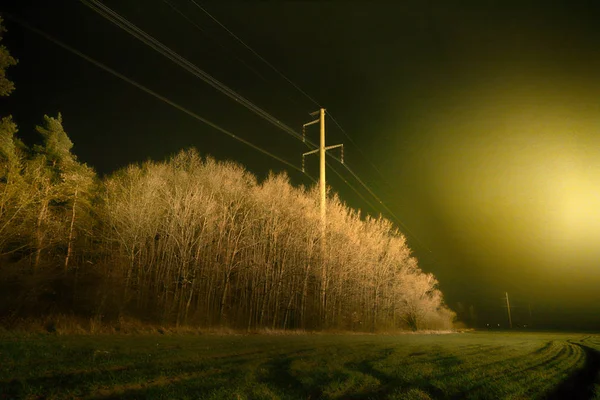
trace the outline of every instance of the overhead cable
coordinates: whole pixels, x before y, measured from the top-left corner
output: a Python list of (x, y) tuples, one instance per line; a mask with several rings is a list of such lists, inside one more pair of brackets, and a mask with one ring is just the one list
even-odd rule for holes
[[(233, 99), (264, 119), (276, 126), (297, 139), (303, 141), (309, 148), (314, 149), (318, 147), (314, 142), (304, 138), (300, 134), (265, 111), (204, 71), (150, 35), (139, 28), (134, 24), (97, 0), (79, 0), (85, 5), (100, 15), (147, 45), (160, 53), (195, 76), (201, 79), (224, 94)], [(346, 164), (342, 164), (357, 180), (386, 210), (391, 216), (413, 236), (418, 240), (395, 215), (381, 200)], [(341, 163), (341, 159), (329, 153), (327, 155)]]
[[(319, 107), (321, 107), (318, 101), (317, 101), (303, 90), (289, 78), (245, 42), (203, 7), (194, 0), (188, 0), (208, 16), (231, 36), (254, 55), (290, 84), (314, 104)], [(327, 114), (343, 134), (348, 138), (351, 143), (371, 165), (380, 176), (385, 180), (381, 172), (366, 156), (360, 148), (348, 134), (344, 128), (339, 123), (329, 111)], [(385, 205), (360, 178), (343, 163), (342, 163), (357, 180), (377, 201), (385, 207), (389, 214), (394, 215)], [(340, 162), (342, 161), (340, 159), (328, 153), (329, 156)], [(317, 145), (309, 141), (306, 141), (316, 149)], [(190, 23), (194, 23), (192, 21), (180, 12)], [(406, 229), (409, 230), (404, 224), (400, 224)], [(398, 218), (394, 216), (399, 222), (400, 222)]]
[[(240, 137), (195, 113), (186, 108), (159, 94), (139, 83), (96, 60), (46, 33), (9, 14), (4, 14), (10, 19), (18, 23), (24, 27), (40, 35), (59, 46), (68, 51), (91, 63), (107, 72), (132, 85), (152, 96), (213, 128), (276, 160), (289, 167), (297, 171), (303, 173), (300, 168), (260, 147)], [(315, 179), (307, 175), (315, 183)]]
[(86, 6), (139, 40), (163, 55), (192, 74), (235, 101), (241, 104), (253, 112), (296, 138), (301, 138), (301, 135), (268, 113), (204, 71), (147, 33), (142, 30), (126, 19), (99, 1), (95, 0), (79, 0)]
[(322, 107), (319, 103), (304, 91), (290, 79), (276, 68), (276, 67), (264, 58), (257, 52), (218, 20), (204, 8), (200, 5), (194, 0), (190, 0), (190, 2), (200, 9), (216, 23), (226, 31), (249, 51), (253, 54), (296, 89), (312, 102), (319, 107)]

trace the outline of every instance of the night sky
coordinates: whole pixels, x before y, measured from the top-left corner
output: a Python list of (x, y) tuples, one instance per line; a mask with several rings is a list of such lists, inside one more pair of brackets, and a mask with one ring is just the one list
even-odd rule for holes
[[(529, 305), (536, 327), (571, 329), (600, 329), (600, 22), (599, 7), (542, 2), (509, 7), (502, 1), (364, 2), (203, 2), (205, 9), (334, 116), (357, 147), (328, 119), (327, 144), (345, 143), (345, 161), (398, 217), (423, 270), (436, 274), (450, 307), (474, 305), (480, 323), (507, 323), (503, 294), (509, 292), (515, 323), (529, 323)], [(135, 161), (162, 160), (181, 149), (193, 147), (220, 160), (236, 160), (260, 177), (287, 169), (295, 185), (312, 183), (300, 173), (226, 136), (68, 52), (5, 16), (7, 31), (3, 42), (20, 62), (7, 73), (17, 86), (12, 96), (0, 100), (1, 115), (13, 115), (27, 144), (35, 143), (34, 125), (41, 123), (43, 114), (63, 113), (65, 128), (75, 145), (74, 154), (104, 175)], [(0, 4), (2, 9), (203, 117), (300, 167), (303, 144), (265, 121), (135, 39), (78, 1), (19, 1)], [(202, 69), (297, 131), (318, 107), (188, 0), (103, 1), (108, 6)], [(395, 220), (382, 208), (372, 209), (331, 171), (327, 181), (350, 206)], [(372, 203), (378, 203), (332, 159), (330, 164)], [(317, 157), (307, 159), (308, 173), (318, 177)], [(319, 140), (316, 126), (308, 130), (311, 140)]]

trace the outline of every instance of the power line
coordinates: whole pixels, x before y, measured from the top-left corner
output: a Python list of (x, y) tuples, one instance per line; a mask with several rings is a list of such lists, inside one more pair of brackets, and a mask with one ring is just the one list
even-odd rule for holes
[(376, 212), (377, 208), (369, 201), (349, 182), (334, 168), (328, 163), (327, 162), (327, 166), (349, 187), (374, 211)]
[[(224, 94), (240, 103), (261, 117), (295, 138), (301, 140), (316, 149), (316, 144), (309, 140), (303, 140), (302, 136), (290, 127), (284, 124), (273, 116), (239, 94), (175, 52), (167, 46), (163, 44), (147, 33), (142, 30), (126, 19), (97, 0), (79, 0), (85, 5), (103, 17), (108, 20), (153, 49), (171, 60), (178, 65), (215, 88)], [(335, 160), (340, 161), (338, 157), (332, 156)]]
[[(391, 186), (387, 181), (377, 166), (369, 160), (359, 147), (351, 138), (346, 132), (345, 130), (331, 114), (329, 113), (330, 118), (335, 124), (344, 134), (350, 141), (359, 151), (365, 160), (367, 160), (373, 168), (379, 175), (383, 180), (383, 182), (389, 186)], [(361, 182), (361, 184), (365, 189), (369, 191), (372, 196), (392, 215), (397, 222), (419, 242), (422, 247), (426, 249), (430, 253), (432, 253), (430, 249), (421, 242), (409, 229), (406, 225), (401, 222), (401, 221), (367, 186), (367, 185)], [(344, 163), (344, 165), (349, 172), (360, 182), (360, 178)]]
[[(38, 34), (57, 45), (89, 62), (109, 73), (162, 101), (215, 129), (231, 137), (276, 160), (299, 172), (303, 173), (300, 168), (260, 147), (242, 138), (206, 119), (163, 96), (155, 92), (141, 84), (94, 59), (48, 34), (28, 24), (20, 19), (9, 14), (4, 14), (10, 19), (18, 23), (24, 27)], [(317, 181), (311, 176), (307, 175), (313, 182)]]
[[(82, 3), (101, 16), (119, 27), (145, 44), (166, 57), (195, 76), (201, 79), (221, 92), (247, 108), (290, 135), (316, 148), (318, 146), (309, 140), (304, 140), (300, 134), (274, 117), (270, 114), (242, 96), (195, 65), (144, 31), (139, 28), (134, 24), (97, 0), (80, 0)], [(334, 158), (339, 161), (335, 156)]]
[[(272, 81), (268, 79), (251, 66), (246, 62), (231, 51), (224, 45), (219, 41), (213, 37), (211, 37), (214, 42), (224, 51), (229, 54), (255, 75), (262, 80), (267, 83), (271, 83)], [(202, 28), (198, 23), (194, 22), (191, 18), (186, 15), (178, 8), (168, 0), (161, 0), (165, 3), (175, 12), (183, 18), (196, 29), (202, 32), (206, 36), (210, 37), (207, 31)], [(296, 106), (300, 107), (300, 104), (289, 96), (288, 95), (284, 95), (288, 100)], [(212, 15), (208, 15), (213, 19)]]
[[(258, 151), (275, 159), (297, 171), (302, 172), (300, 168), (246, 140), (241, 138), (172, 101), (101, 63), (40, 30), (31, 26), (18, 18), (8, 15), (12, 19), (29, 29), (102, 69), (127, 82), (147, 93), (196, 119), (233, 138), (253, 148)], [(412, 236), (418, 239), (371, 190), (347, 165), (343, 164), (352, 175), (386, 210)], [(360, 192), (328, 164), (331, 169), (364, 201), (373, 209), (376, 209)], [(128, 25), (124, 26), (111, 19), (109, 20), (147, 44), (145, 40), (136, 35), (129, 29), (127, 29)], [(85, 1), (81, 0), (86, 5), (102, 15), (103, 17), (108, 18), (108, 16)], [(164, 53), (155, 47), (149, 44), (153, 48), (169, 58), (173, 60), (170, 56)], [(342, 162), (339, 158), (330, 154), (330, 156), (336, 160)], [(316, 182), (310, 175), (306, 175), (311, 181)], [(132, 24), (134, 29), (146, 34)], [(293, 136), (300, 140), (300, 135), (294, 134)], [(316, 147), (312, 142), (306, 141), (309, 144)], [(177, 54), (167, 48), (171, 54)], [(281, 127), (284, 124), (276, 124)]]
[[(316, 100), (303, 90), (289, 78), (279, 70), (272, 64), (246, 43), (226, 26), (217, 19), (203, 7), (194, 0), (188, 0), (208, 16), (231, 36), (280, 76), (313, 103), (320, 108), (322, 107), (317, 100)], [(376, 170), (379, 175), (383, 178), (381, 171), (369, 160), (359, 146), (354, 141), (342, 126), (338, 122), (330, 112), (328, 114), (331, 119), (340, 130), (348, 139), (350, 142), (371, 165)]]
[[(288, 126), (284, 124), (268, 113), (231, 89), (227, 86), (193, 64), (186, 59), (139, 28), (131, 22), (97, 0), (79, 0), (86, 6), (153, 49), (160, 53), (195, 76), (201, 79), (224, 94), (233, 99), (266, 120), (297, 139), (306, 143), (308, 147), (317, 148), (316, 144), (308, 140), (303, 139), (301, 135)], [(396, 221), (400, 225), (404, 227), (408, 233), (412, 236), (419, 242), (419, 240), (395, 215), (353, 171), (346, 164), (342, 164), (354, 177), (386, 210)], [(330, 154), (329, 156), (341, 163), (339, 158)], [(259, 57), (266, 62), (263, 58), (253, 51)], [(431, 252), (427, 247), (421, 244), (426, 249)], [(196, 2), (195, 4), (202, 9)], [(307, 96), (305, 92), (301, 91)]]
[(426, 250), (430, 253), (432, 253), (432, 251), (420, 241), (416, 235), (403, 223), (401, 221), (383, 202), (360, 178), (356, 173), (349, 168), (347, 164), (342, 164), (351, 175), (374, 197), (381, 205), (409, 234), (414, 237), (417, 242)]
[(219, 21), (211, 14), (194, 0), (189, 1), (195, 5), (207, 15), (216, 23), (231, 35), (235, 39), (241, 44), (248, 50), (257, 57), (279, 75), (307, 98), (320, 108), (322, 108), (320, 104), (286, 76), (281, 72), (273, 65), (242, 40), (223, 24)]
[[(198, 24), (186, 15), (178, 8), (168, 0), (161, 0), (166, 4), (175, 12), (183, 18), (190, 24), (203, 33), (207, 36), (209, 36), (207, 32)], [(222, 44), (215, 39), (213, 39), (219, 46), (223, 50), (229, 53), (238, 61), (254, 74), (262, 80), (268, 82), (267, 78), (265, 77), (249, 65), (243, 60), (231, 52)]]
[[(272, 64), (246, 43), (226, 26), (194, 0), (188, 0), (208, 16), (231, 36), (280, 76), (284, 79), (307, 98), (320, 108), (322, 106), (315, 99), (308, 94)], [(385, 182), (383, 175), (374, 163), (369, 160), (361, 149), (348, 134), (346, 131), (338, 122), (330, 112), (327, 113), (333, 122), (348, 139), (351, 143), (370, 164)], [(399, 220), (371, 190), (359, 179), (357, 175), (346, 166), (348, 170), (359, 182), (379, 203), (383, 205), (386, 209), (406, 230), (410, 232), (406, 226), (399, 221)], [(316, 144), (309, 142), (308, 143), (316, 148)], [(340, 160), (330, 154), (331, 157)], [(348, 184), (349, 183), (345, 180), (343, 181)]]
[(219, 91), (247, 108), (264, 119), (291, 135), (300, 138), (300, 135), (291, 128), (283, 123), (230, 88), (193, 64), (183, 57), (139, 28), (128, 20), (112, 10), (97, 0), (79, 0), (86, 6), (153, 49), (168, 58), (175, 63)]
[(331, 113), (328, 113), (329, 116), (334, 123), (339, 129), (349, 140), (354, 147), (359, 151), (362, 156), (373, 168), (380, 176), (389, 187), (390, 185), (385, 179), (382, 173), (376, 165), (368, 159), (364, 153), (361, 149), (354, 141), (349, 135), (346, 131), (338, 122), (333, 116)]

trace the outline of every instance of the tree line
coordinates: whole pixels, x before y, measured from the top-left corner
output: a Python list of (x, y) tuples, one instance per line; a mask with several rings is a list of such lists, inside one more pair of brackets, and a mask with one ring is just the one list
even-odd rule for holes
[[(131, 165), (101, 179), (72, 153), (72, 145), (59, 116), (45, 116), (42, 124), (36, 128), (42, 142), (29, 148), (17, 137), (17, 126), (10, 116), (0, 120), (0, 312), (7, 319), (64, 312), (107, 320), (128, 316), (161, 323), (195, 325), (204, 327), (225, 326), (240, 329), (337, 329), (367, 331), (402, 329), (449, 329), (455, 314), (445, 306), (435, 278), (421, 271), (402, 234), (387, 219), (365, 216), (347, 206), (334, 194), (328, 195), (326, 225), (321, 225), (317, 187), (293, 186), (285, 174), (271, 174), (261, 182), (239, 164), (201, 157), (195, 149), (182, 151), (165, 161)], [(0, 95), (9, 95), (13, 88), (4, 70), (17, 62), (0, 46)]]

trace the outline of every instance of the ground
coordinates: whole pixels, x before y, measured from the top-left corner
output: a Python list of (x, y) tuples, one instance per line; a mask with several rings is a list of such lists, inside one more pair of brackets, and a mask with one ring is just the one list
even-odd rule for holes
[(455, 399), (537, 399), (600, 399), (600, 335), (521, 332), (470, 332), (446, 334), (360, 335), (305, 334), (301, 335), (131, 335), (29, 335), (6, 333), (0, 334), (0, 399), (111, 399), (169, 398), (182, 399)]

